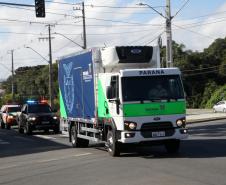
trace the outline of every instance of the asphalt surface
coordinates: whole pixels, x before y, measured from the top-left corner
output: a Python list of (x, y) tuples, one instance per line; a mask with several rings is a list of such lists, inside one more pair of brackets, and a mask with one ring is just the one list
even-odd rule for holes
[(181, 147), (180, 153), (175, 155), (166, 154), (164, 147), (160, 146), (136, 148), (130, 151), (126, 151), (119, 157), (111, 158), (101, 145), (93, 145), (89, 148), (72, 149), (66, 137), (59, 135), (37, 133), (32, 136), (21, 135), (15, 130), (0, 130), (0, 184), (19, 185), (102, 185), (145, 185), (149, 184), (158, 185), (182, 185), (226, 185), (226, 120), (217, 120), (219, 121), (205, 122), (188, 125), (190, 134), (189, 139), (183, 141)]

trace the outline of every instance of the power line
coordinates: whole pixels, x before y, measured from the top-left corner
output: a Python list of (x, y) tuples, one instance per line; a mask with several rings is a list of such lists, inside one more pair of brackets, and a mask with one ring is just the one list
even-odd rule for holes
[(200, 33), (186, 28), (173, 24), (174, 26), (179, 28), (190, 32), (204, 37), (208, 38), (212, 40), (213, 39), (217, 39), (213, 37), (208, 35), (202, 34)]
[(163, 34), (166, 32), (164, 31), (159, 34), (157, 35), (159, 36), (157, 36), (150, 41), (145, 44), (146, 45), (148, 45), (157, 39)]
[(172, 16), (172, 18), (176, 17), (183, 8), (187, 5), (190, 0), (187, 0), (182, 6), (175, 14), (176, 15)]
[[(84, 6), (89, 7), (95, 8), (93, 7), (100, 8), (120, 8), (125, 9), (129, 9), (133, 8), (131, 9), (140, 8), (141, 10), (141, 7), (140, 7), (134, 6), (135, 7), (129, 6), (115, 6), (99, 5), (94, 5), (92, 4), (88, 5), (88, 4)], [(49, 3), (59, 4), (70, 5), (79, 5), (82, 3), (72, 3), (60, 2), (47, 0), (46, 2)], [(161, 8), (166, 6), (156, 6), (153, 8)], [(146, 7), (142, 7), (143, 8), (144, 8)]]
[(201, 21), (194, 23), (186, 24), (180, 25), (182, 26), (186, 26), (190, 28), (192, 27), (196, 27), (206, 25), (213, 24), (226, 21), (226, 20), (225, 16), (224, 18), (218, 18), (213, 20), (215, 20), (222, 19), (218, 21), (214, 21), (206, 22)]
[(217, 70), (206, 71), (208, 72), (203, 72), (192, 74), (184, 74), (183, 76), (187, 77), (192, 76), (201, 75), (210, 73), (214, 73), (219, 72), (219, 69), (215, 69)]

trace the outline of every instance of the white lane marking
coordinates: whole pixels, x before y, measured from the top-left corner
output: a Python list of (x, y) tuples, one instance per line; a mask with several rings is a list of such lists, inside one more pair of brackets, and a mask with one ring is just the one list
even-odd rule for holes
[(0, 167), (0, 170), (5, 170), (5, 169), (17, 167), (17, 165), (9, 165), (11, 166)]
[(41, 135), (35, 135), (33, 136), (38, 137), (44, 139), (53, 139), (53, 140), (57, 139), (57, 138), (49, 136)]
[(20, 167), (28, 165), (32, 165), (36, 164), (45, 163), (53, 161), (57, 161), (66, 159), (76, 157), (78, 157), (90, 155), (93, 153), (82, 153), (80, 154), (79, 154), (68, 156), (56, 158), (48, 159), (44, 160), (40, 160), (31, 162), (23, 162), (17, 165), (12, 165), (0, 167), (0, 170), (3, 170), (11, 168)]
[(83, 154), (78, 154), (70, 156), (61, 157), (57, 158), (53, 158), (44, 160), (37, 161), (37, 163), (43, 163), (48, 162), (61, 160), (74, 157), (78, 157), (90, 155), (93, 153), (81, 153)]

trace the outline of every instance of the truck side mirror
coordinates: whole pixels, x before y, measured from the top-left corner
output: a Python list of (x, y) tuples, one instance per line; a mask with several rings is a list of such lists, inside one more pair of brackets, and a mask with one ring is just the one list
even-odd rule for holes
[(107, 86), (106, 92), (107, 98), (108, 99), (112, 99), (113, 97), (112, 91), (112, 87), (111, 86)]

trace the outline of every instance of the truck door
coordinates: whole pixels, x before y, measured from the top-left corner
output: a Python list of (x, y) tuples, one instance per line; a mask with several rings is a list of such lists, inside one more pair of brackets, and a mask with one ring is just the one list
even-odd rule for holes
[(111, 92), (112, 90), (111, 94), (112, 98), (109, 102), (109, 107), (112, 117), (118, 117), (120, 114), (120, 107), (119, 90), (119, 77), (117, 76), (113, 76), (112, 75), (110, 84), (111, 88)]

